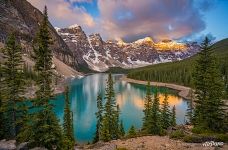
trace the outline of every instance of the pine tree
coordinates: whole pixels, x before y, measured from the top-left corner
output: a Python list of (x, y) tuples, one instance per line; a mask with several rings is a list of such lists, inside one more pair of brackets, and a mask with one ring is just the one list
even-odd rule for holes
[(101, 130), (103, 114), (103, 110), (102, 97), (101, 93), (99, 93), (97, 97), (97, 107), (98, 111), (96, 113), (97, 122), (96, 127), (96, 131), (95, 136), (93, 140), (93, 143), (95, 143), (99, 141), (100, 139), (101, 133), (100, 129)]
[(118, 104), (117, 103), (116, 108), (115, 115), (114, 126), (113, 130), (115, 134), (114, 140), (115, 139), (119, 139), (121, 137), (120, 128), (119, 124), (120, 124), (119, 116), (120, 114), (120, 109)]
[(112, 75), (110, 74), (109, 73), (108, 77), (106, 89), (105, 98), (106, 102), (104, 108), (104, 115), (102, 123), (101, 134), (101, 140), (106, 141), (108, 141), (112, 139), (116, 139), (119, 138), (119, 130), (118, 132), (119, 124), (119, 119), (118, 121), (119, 115), (118, 107), (116, 104), (115, 95), (113, 85), (114, 84), (112, 79)]
[(162, 129), (161, 126), (160, 108), (159, 107), (160, 104), (159, 103), (158, 91), (157, 87), (156, 87), (154, 95), (154, 98), (151, 111), (150, 120), (151, 128), (150, 126), (149, 133), (152, 134), (157, 135), (161, 134)]
[(176, 126), (176, 111), (175, 104), (172, 109), (171, 118), (170, 123), (171, 121), (171, 126), (174, 126), (172, 127)]
[(38, 89), (36, 92), (36, 97), (34, 101), (33, 100), (33, 105), (36, 109), (33, 114), (33, 118), (31, 126), (31, 134), (29, 138), (32, 146), (45, 147), (52, 150), (54, 146), (58, 149), (61, 149), (63, 141), (63, 135), (61, 127), (58, 120), (55, 115), (53, 111), (53, 107), (50, 102), (51, 99), (53, 99), (53, 90), (51, 86), (52, 82), (53, 73), (52, 72), (52, 52), (50, 48), (51, 40), (50, 34), (48, 28), (49, 21), (48, 23), (47, 9), (45, 5), (43, 20), (40, 26), (34, 46), (34, 54), (35, 65), (34, 69), (37, 74), (36, 86), (37, 84)]
[(101, 135), (100, 139), (105, 142), (107, 142), (111, 140), (112, 140), (112, 136), (110, 132), (109, 123), (110, 122), (107, 117), (105, 117), (102, 119), (102, 123), (101, 132), (100, 130)]
[(14, 34), (10, 34), (8, 38), (4, 50), (3, 48), (3, 53), (6, 61), (3, 63), (2, 72), (4, 76), (2, 83), (3, 88), (2, 95), (4, 98), (4, 103), (2, 100), (2, 107), (1, 107), (4, 114), (5, 119), (4, 123), (5, 127), (6, 127), (4, 133), (5, 131), (6, 138), (16, 138), (16, 137), (20, 130), (23, 121), (23, 117), (27, 114), (26, 107), (20, 107), (24, 105), (24, 99), (26, 99), (22, 96), (24, 93), (24, 88), (25, 82), (23, 76), (23, 68), (22, 53), (22, 49), (19, 43), (16, 42), (16, 39)]
[(191, 88), (190, 92), (191, 98), (188, 102), (188, 107), (187, 111), (186, 116), (188, 120), (188, 122), (186, 123), (192, 124), (193, 118), (193, 101), (195, 101), (194, 94), (193, 90)]
[(4, 138), (5, 136), (5, 123), (4, 119), (3, 106), (3, 97), (2, 93), (3, 87), (3, 81), (2, 83), (3, 79), (3, 76), (2, 65), (0, 61), (0, 140)]
[(66, 86), (65, 91), (65, 99), (64, 116), (64, 120), (63, 125), (65, 140), (67, 147), (67, 149), (73, 149), (75, 142), (73, 131), (73, 114), (72, 116), (73, 112), (70, 109), (69, 91), (69, 88), (70, 87)]
[(135, 137), (137, 134), (134, 126), (132, 125), (128, 132), (128, 137), (131, 138)]
[(152, 101), (151, 90), (150, 83), (149, 80), (147, 86), (146, 90), (146, 94), (144, 108), (143, 113), (144, 111), (143, 125), (142, 130), (147, 133), (149, 128), (150, 128), (151, 124), (150, 123), (150, 117), (152, 106)]
[(207, 36), (201, 45), (201, 52), (199, 53), (199, 57), (197, 61), (195, 66), (195, 70), (193, 75), (194, 79), (195, 91), (196, 97), (195, 102), (196, 104), (194, 112), (193, 120), (195, 127), (199, 127), (215, 131), (221, 131), (224, 129), (225, 111), (225, 107), (224, 102), (222, 98), (224, 91), (224, 87), (222, 78), (215, 56), (213, 56), (211, 47), (208, 39)]
[(162, 102), (161, 115), (161, 124), (163, 129), (167, 129), (170, 125), (170, 110), (168, 100), (167, 90), (165, 93), (165, 97), (163, 103)]
[(123, 137), (125, 136), (125, 132), (123, 122), (121, 119), (120, 125), (119, 129), (120, 127), (120, 136)]

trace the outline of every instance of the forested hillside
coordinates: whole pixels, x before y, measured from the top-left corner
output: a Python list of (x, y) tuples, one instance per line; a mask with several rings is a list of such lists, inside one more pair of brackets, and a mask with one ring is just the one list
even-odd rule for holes
[[(140, 68), (134, 69), (129, 72), (127, 76), (132, 79), (145, 80), (163, 82), (171, 83), (175, 83), (192, 87), (193, 83), (192, 74), (194, 70), (194, 65), (198, 56), (199, 55), (196, 55), (192, 57), (184, 60), (170, 63), (159, 64)], [(227, 94), (228, 92), (228, 86), (227, 88), (228, 82), (228, 39), (225, 39), (218, 42), (213, 45), (212, 46), (213, 51), (217, 58), (219, 65), (220, 68), (225, 80)]]

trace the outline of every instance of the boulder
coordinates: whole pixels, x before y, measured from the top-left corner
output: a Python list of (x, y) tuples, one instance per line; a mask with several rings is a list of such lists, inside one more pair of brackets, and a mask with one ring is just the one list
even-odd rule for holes
[(25, 143), (22, 143), (17, 146), (17, 150), (29, 150), (28, 146), (28, 142), (23, 142)]
[(0, 150), (16, 150), (16, 140), (12, 140), (6, 141), (7, 140), (4, 140), (0, 141)]

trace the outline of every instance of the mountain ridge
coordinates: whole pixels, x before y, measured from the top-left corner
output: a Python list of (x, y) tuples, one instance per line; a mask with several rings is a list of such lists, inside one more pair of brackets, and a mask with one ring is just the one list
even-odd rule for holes
[(140, 39), (131, 43), (127, 43), (121, 40), (110, 40), (104, 41), (99, 33), (91, 34), (87, 36), (83, 30), (80, 25), (74, 25), (67, 28), (63, 28), (61, 29), (56, 27), (58, 33), (63, 39), (69, 47), (73, 54), (75, 54), (76, 59), (79, 60), (79, 64), (88, 64), (89, 68), (96, 71), (101, 72), (107, 71), (110, 67), (131, 68), (135, 68), (148, 65), (160, 63), (176, 61), (184, 59), (189, 57), (199, 52), (199, 47), (196, 42), (188, 43), (184, 44), (169, 40), (165, 42), (163, 41), (155, 43), (151, 37), (147, 37), (143, 39)]
[[(166, 63), (153, 65), (148, 66), (130, 70), (126, 71), (127, 73), (127, 77), (132, 79), (148, 81), (146, 80), (157, 82), (173, 83), (186, 86), (193, 87), (192, 74), (194, 70), (194, 65), (199, 55), (197, 54), (193, 56), (184, 60), (177, 62)], [(228, 56), (228, 38), (227, 38), (213, 44), (212, 46), (212, 50), (218, 62), (217, 62), (222, 74), (225, 80), (226, 91), (227, 95), (226, 97), (228, 97), (228, 60), (227, 62)], [(117, 73), (118, 69), (112, 69)]]
[[(81, 27), (77, 24), (73, 25), (68, 28), (54, 28), (49, 22), (49, 31), (54, 44), (50, 47), (53, 51), (53, 56), (68, 66), (78, 71), (87, 72), (104, 72), (112, 67), (129, 68), (135, 68), (160, 63), (177, 61), (185, 59), (197, 53), (198, 51), (198, 45), (195, 43), (190, 43), (184, 44), (166, 40), (156, 44), (150, 36), (131, 43), (127, 43), (123, 41), (108, 40), (104, 41), (98, 32), (87, 36)], [(7, 37), (12, 31), (15, 31), (17, 37), (22, 45), (24, 54), (30, 58), (33, 53), (32, 44), (38, 30), (40, 22), (42, 21), (42, 13), (25, 0), (21, 1), (17, 0), (1, 0), (0, 11), (3, 13), (0, 16), (0, 47), (3, 47)]]
[[(9, 34), (13, 32), (16, 35), (17, 39), (21, 44), (23, 51), (24, 55), (24, 59), (25, 57), (29, 58), (24, 60), (26, 64), (30, 63), (25, 61), (31, 58), (33, 54), (33, 40), (35, 37), (41, 22), (43, 18), (43, 14), (36, 8), (31, 5), (28, 1), (24, 0), (1, 0), (0, 5), (0, 13), (1, 11), (0, 20), (0, 48), (3, 47)], [(50, 22), (48, 25), (51, 38), (53, 43), (50, 47), (53, 51), (53, 56), (57, 59), (65, 64), (75, 70), (79, 68), (80, 68), (76, 59), (74, 58), (72, 53), (69, 48), (62, 39), (57, 33), (53, 26), (52, 26)], [(81, 73), (76, 73), (77, 71), (74, 71), (76, 74), (71, 74), (71, 76), (76, 76)], [(60, 75), (65, 75), (60, 73), (59, 71)], [(28, 65), (31, 66), (33, 65)]]

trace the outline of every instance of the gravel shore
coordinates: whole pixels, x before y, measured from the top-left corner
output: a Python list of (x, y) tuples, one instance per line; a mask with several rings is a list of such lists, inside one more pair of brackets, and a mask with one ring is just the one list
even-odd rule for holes
[[(191, 88), (179, 85), (169, 83), (155, 82), (150, 82), (151, 85), (154, 86), (166, 87), (169, 88), (179, 91), (178, 94), (180, 96), (186, 99), (191, 99), (190, 94)], [(123, 81), (127, 81), (125, 82), (140, 84), (147, 85), (147, 81), (136, 80), (128, 78), (125, 76), (120, 79)]]

